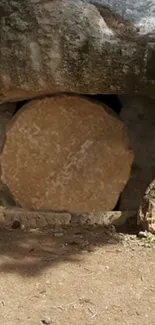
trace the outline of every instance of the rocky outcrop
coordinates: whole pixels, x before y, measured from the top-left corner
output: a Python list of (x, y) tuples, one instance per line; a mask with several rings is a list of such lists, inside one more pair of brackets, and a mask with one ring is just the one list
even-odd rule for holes
[(89, 94), (106, 93), (132, 93), (137, 92), (155, 97), (155, 71), (154, 67), (155, 55), (155, 5), (153, 0), (133, 0), (129, 1), (121, 0), (54, 0), (50, 1), (38, 0), (26, 0), (22, 1), (12, 0), (1, 0), (0, 7), (0, 102), (6, 101), (24, 99), (57, 92), (72, 92)]
[(155, 180), (153, 180), (149, 185), (146, 190), (140, 205), (137, 216), (137, 222), (140, 227), (144, 230), (148, 231), (154, 234), (155, 234)]
[(8, 186), (16, 201), (16, 203), (25, 208), (37, 209), (66, 210), (72, 212), (98, 212), (113, 209), (118, 199), (120, 193), (123, 189), (128, 179), (133, 158), (129, 145), (126, 130), (121, 120), (114, 114), (112, 110), (95, 102), (79, 96), (57, 96), (49, 98), (34, 100), (23, 106), (15, 116), (10, 123), (7, 131), (5, 144), (2, 155), (2, 180)]

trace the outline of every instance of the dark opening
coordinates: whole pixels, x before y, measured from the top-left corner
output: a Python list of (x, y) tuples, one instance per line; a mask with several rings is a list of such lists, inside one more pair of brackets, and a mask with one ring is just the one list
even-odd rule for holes
[(29, 101), (28, 100), (25, 100), (17, 102), (16, 107), (16, 109), (14, 113), (15, 115), (19, 109), (25, 104)]
[(98, 95), (85, 95), (88, 97), (96, 100), (107, 105), (108, 106), (118, 115), (121, 113), (122, 105), (120, 100), (118, 96), (114, 94), (110, 95), (96, 94)]
[[(114, 94), (110, 95), (106, 94), (108, 95), (99, 94), (95, 95), (88, 95), (86, 94), (83, 96), (94, 99), (108, 106), (118, 115), (121, 113), (122, 105), (120, 100), (118, 96)], [(16, 109), (15, 113), (25, 104), (30, 100), (25, 100), (17, 102)]]
[[(85, 95), (88, 97), (96, 100), (106, 105), (112, 109), (117, 115), (120, 115), (122, 107), (122, 104), (119, 98), (116, 94), (108, 95), (98, 94), (96, 95)], [(119, 206), (120, 208), (121, 192), (120, 195), (116, 204), (113, 210), (114, 211), (118, 211), (120, 210)]]
[(120, 193), (119, 197), (115, 206), (113, 209), (113, 211), (120, 211), (120, 207), (121, 195), (123, 193)]

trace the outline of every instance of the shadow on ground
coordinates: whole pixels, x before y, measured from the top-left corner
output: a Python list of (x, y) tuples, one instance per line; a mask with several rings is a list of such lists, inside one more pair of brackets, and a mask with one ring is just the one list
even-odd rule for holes
[(25, 276), (36, 276), (44, 272), (44, 270), (59, 263), (76, 262), (81, 258), (81, 254), (90, 253), (98, 246), (109, 245), (116, 245), (123, 239), (114, 231), (113, 227), (109, 228), (101, 226), (88, 226), (84, 227), (63, 227), (55, 232), (51, 230), (42, 231), (36, 230), (27, 231), (21, 230), (8, 230), (0, 229), (0, 272), (14, 273), (18, 273)]

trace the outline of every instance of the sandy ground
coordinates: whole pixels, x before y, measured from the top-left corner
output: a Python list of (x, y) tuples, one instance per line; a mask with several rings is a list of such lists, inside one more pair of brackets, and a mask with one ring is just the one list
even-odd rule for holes
[(153, 325), (155, 321), (155, 265), (154, 261), (155, 251), (155, 245), (143, 241), (134, 236), (118, 236), (101, 227), (89, 229), (89, 227), (84, 229), (65, 229), (54, 234), (50, 231), (43, 232), (14, 230), (8, 231), (0, 230), (0, 324), (7, 325), (27, 325), (58, 324), (70, 325), (77, 324), (116, 325), (120, 324), (143, 325), (148, 324)]

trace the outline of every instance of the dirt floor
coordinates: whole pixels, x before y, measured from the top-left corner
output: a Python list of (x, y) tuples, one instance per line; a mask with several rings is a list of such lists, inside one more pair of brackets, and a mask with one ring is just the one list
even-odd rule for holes
[(54, 234), (51, 229), (43, 232), (36, 230), (31, 231), (15, 230), (0, 230), (0, 324), (7, 325), (25, 325), (60, 324), (69, 325), (78, 324), (116, 325), (120, 324), (143, 325), (148, 324), (153, 325), (155, 321), (155, 264), (154, 260), (155, 252), (155, 246), (153, 237), (140, 239), (133, 235), (118, 235), (114, 231), (100, 227), (86, 228), (82, 229), (78, 228), (60, 229)]

